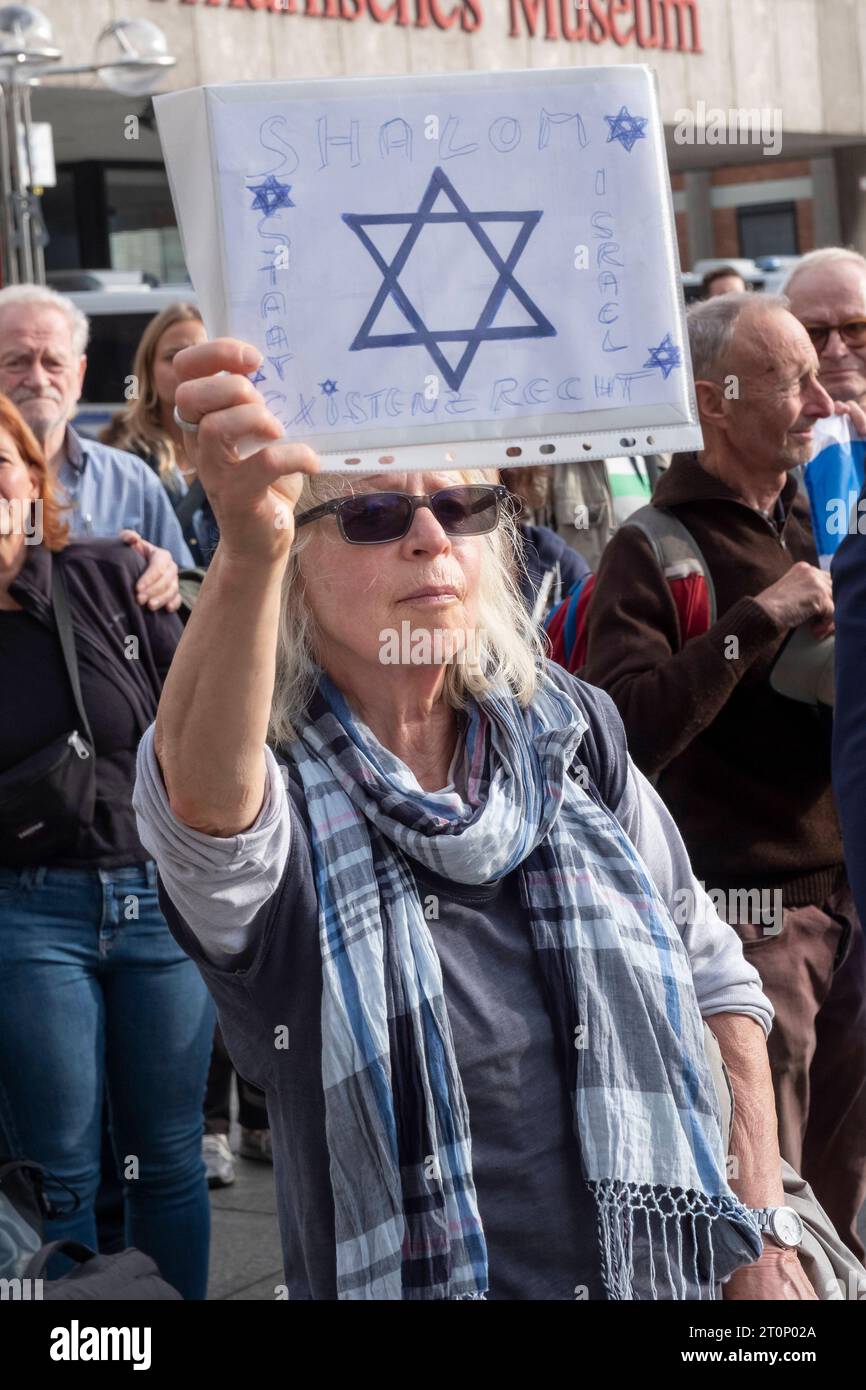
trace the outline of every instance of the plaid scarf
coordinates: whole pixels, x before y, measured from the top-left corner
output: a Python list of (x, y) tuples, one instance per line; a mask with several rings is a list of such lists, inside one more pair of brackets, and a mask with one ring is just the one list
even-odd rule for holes
[(424, 792), (407, 766), (379, 743), (325, 676), (288, 751), (297, 764), (309, 815), (323, 966), (322, 1065), (336, 1232), (337, 1289), (339, 1299), (484, 1298), (488, 1285), (486, 1245), (473, 1182), (468, 1109), (455, 1057), (440, 964), (406, 855), (455, 882), (483, 885), (517, 868), (554, 1028), (566, 1063), (577, 1141), (574, 1154), (597, 1205), (601, 1273), (610, 1299), (717, 1297), (716, 1282), (761, 1253), (757, 1224), (727, 1186), (718, 1105), (705, 1057), (702, 1026), (685, 946), (641, 859), (607, 807), (568, 775), (587, 725), (570, 676), (547, 664), (530, 707), (522, 711), (510, 693), (494, 693), (469, 708), (459, 792)]

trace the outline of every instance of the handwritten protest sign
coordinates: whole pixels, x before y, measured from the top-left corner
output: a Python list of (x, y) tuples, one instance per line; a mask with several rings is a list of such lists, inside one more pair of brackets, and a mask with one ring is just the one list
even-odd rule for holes
[(699, 447), (664, 142), (653, 75), (647, 67), (619, 67), (558, 71), (211, 86), (156, 98), (158, 123), (188, 265), (209, 332), (249, 339), (265, 356), (255, 382), (290, 438), (311, 442), (327, 467), (346, 469), (497, 467)]

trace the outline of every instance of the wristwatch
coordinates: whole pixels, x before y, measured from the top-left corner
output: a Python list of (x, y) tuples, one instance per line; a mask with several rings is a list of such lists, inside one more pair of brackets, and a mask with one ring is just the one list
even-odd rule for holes
[(750, 1208), (762, 1233), (778, 1246), (785, 1249), (795, 1249), (801, 1245), (804, 1231), (803, 1224), (797, 1212), (791, 1207), (781, 1206), (756, 1209)]

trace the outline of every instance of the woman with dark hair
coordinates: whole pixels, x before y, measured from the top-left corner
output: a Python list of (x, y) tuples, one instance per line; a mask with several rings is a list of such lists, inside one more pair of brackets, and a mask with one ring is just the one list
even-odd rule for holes
[[(0, 1149), (46, 1165), (48, 1195), (66, 1213), (46, 1222), (46, 1239), (72, 1239), (97, 1248), (94, 1202), (99, 1182), (102, 1099), (107, 1090), (118, 1166), (125, 1183), (127, 1242), (152, 1255), (163, 1275), (187, 1298), (204, 1298), (207, 1284), (209, 1209), (201, 1152), (201, 1111), (213, 1026), (213, 1007), (195, 968), (174, 943), (158, 906), (155, 866), (139, 839), (131, 806), (136, 746), (151, 720), (182, 629), (176, 615), (138, 605), (133, 589), (146, 563), (120, 539), (69, 540), (40, 446), (14, 406), (0, 395), (0, 996)], [(69, 1210), (68, 1187), (80, 1198), (76, 1211)]]

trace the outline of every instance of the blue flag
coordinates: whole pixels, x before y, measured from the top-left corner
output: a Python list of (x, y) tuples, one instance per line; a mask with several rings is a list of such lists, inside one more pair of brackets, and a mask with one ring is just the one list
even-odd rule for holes
[(828, 569), (838, 547), (851, 526), (857, 526), (857, 501), (864, 482), (864, 458), (866, 454), (866, 441), (852, 437), (850, 419), (846, 416), (832, 416), (817, 422), (814, 428), (815, 452), (805, 471), (805, 482), (810, 501), (815, 542), (822, 568)]

